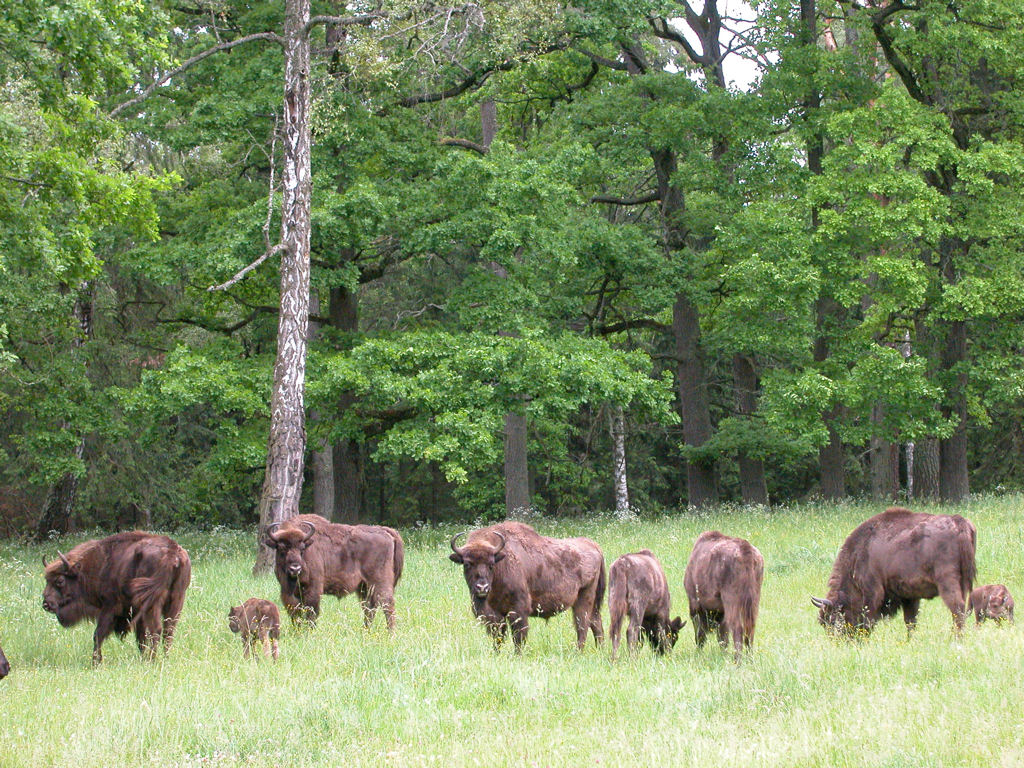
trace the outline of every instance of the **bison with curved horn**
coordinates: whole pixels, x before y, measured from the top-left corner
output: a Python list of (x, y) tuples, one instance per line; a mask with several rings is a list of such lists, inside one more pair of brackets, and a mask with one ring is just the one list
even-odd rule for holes
[(384, 526), (335, 524), (318, 515), (304, 514), (268, 527), (263, 543), (275, 551), (275, 572), (281, 588), (281, 601), (294, 622), (307, 621), (313, 625), (319, 616), (321, 595), (330, 594), (340, 598), (352, 593), (358, 594), (363, 609), (365, 626), (369, 628), (379, 607), (383, 610), (389, 631), (394, 632), (395, 626), (394, 592), (402, 573), (404, 562), (404, 543), (398, 531)]
[[(586, 538), (555, 539), (540, 535), (528, 525), (517, 522), (506, 522), (457, 535), (451, 539), (451, 560), (462, 565), (472, 602), (472, 611), (495, 640), (495, 650), (499, 649), (510, 627), (515, 649), (520, 652), (527, 638), (529, 617), (549, 618), (569, 608), (573, 611), (578, 648), (583, 649), (589, 630), (598, 644), (603, 640), (603, 629), (600, 611), (606, 584), (606, 573), (603, 555), (597, 544)], [(460, 547), (456, 543), (464, 535), (467, 543)]]
[(61, 626), (70, 627), (85, 619), (95, 621), (93, 664), (102, 662), (101, 645), (112, 631), (123, 638), (131, 629), (135, 632), (140, 652), (148, 659), (154, 658), (161, 639), (166, 653), (171, 644), (191, 576), (191, 565), (188, 553), (171, 538), (140, 531), (131, 531), (81, 543), (49, 564), (44, 563), (46, 584), (43, 594), (43, 609), (55, 614)]
[(828, 592), (825, 598), (812, 597), (812, 603), (819, 608), (819, 621), (831, 632), (848, 635), (870, 632), (880, 618), (891, 616), (901, 609), (909, 635), (915, 626), (921, 600), (940, 596), (951, 613), (956, 634), (962, 630), (965, 618), (965, 605), (975, 577), (976, 528), (970, 521), (959, 515), (916, 513), (904, 508), (894, 507), (870, 518), (854, 529), (841, 546), (828, 583)]

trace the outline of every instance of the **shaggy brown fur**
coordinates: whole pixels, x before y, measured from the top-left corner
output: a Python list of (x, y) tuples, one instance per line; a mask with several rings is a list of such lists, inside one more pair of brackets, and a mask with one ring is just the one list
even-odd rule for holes
[(971, 592), (967, 607), (968, 612), (974, 611), (977, 625), (981, 623), (986, 619), (993, 619), (997, 624), (1008, 618), (1010, 623), (1014, 623), (1014, 601), (1007, 588), (1003, 584), (979, 586)]
[(701, 534), (696, 541), (687, 565), (684, 580), (697, 646), (702, 648), (709, 630), (716, 628), (719, 642), (724, 649), (727, 645), (727, 638), (731, 633), (736, 661), (741, 661), (743, 649), (752, 645), (757, 620), (764, 565), (763, 557), (757, 549), (744, 539), (729, 537), (717, 531), (708, 531)]
[(612, 660), (616, 658), (620, 643), (621, 625), (628, 612), (627, 647), (630, 652), (634, 652), (639, 644), (641, 629), (645, 638), (660, 655), (673, 647), (685, 622), (678, 616), (673, 620), (669, 618), (671, 609), (671, 599), (664, 571), (660, 563), (650, 550), (645, 549), (636, 553), (623, 555), (614, 561), (609, 570), (609, 589), (610, 635), (612, 646)]
[(10, 666), (8, 661), (6, 657), (3, 652), (2, 648), (0, 648), (0, 680), (7, 676), (10, 672)]
[(493, 637), (498, 651), (510, 627), (515, 649), (520, 652), (528, 634), (528, 616), (548, 618), (572, 607), (579, 649), (585, 645), (588, 629), (592, 632), (597, 643), (603, 640), (603, 629), (600, 610), (605, 591), (606, 577), (603, 555), (597, 544), (586, 538), (555, 539), (542, 536), (529, 526), (518, 522), (505, 522), (470, 532), (464, 547), (456, 547), (457, 536), (452, 539), (450, 559), (463, 565), (465, 579), (471, 595), (473, 611)]
[(258, 641), (263, 645), (263, 654), (277, 660), (279, 654), (278, 641), (280, 634), (280, 616), (277, 606), (267, 599), (250, 598), (241, 605), (230, 609), (228, 620), (229, 627), (232, 632), (241, 634), (243, 645), (243, 658), (249, 658), (254, 643)]
[(354, 592), (358, 595), (363, 609), (365, 626), (369, 629), (378, 607), (383, 609), (389, 631), (394, 633), (395, 625), (394, 592), (402, 573), (404, 562), (404, 542), (396, 530), (383, 526), (335, 524), (318, 515), (305, 514), (293, 517), (280, 526), (269, 528), (264, 543), (276, 551), (275, 572), (281, 588), (281, 599), (293, 622), (306, 621), (313, 624), (319, 615), (321, 596), (326, 593), (340, 598)]
[(135, 631), (140, 652), (148, 659), (154, 658), (161, 639), (166, 653), (170, 647), (191, 576), (191, 564), (187, 552), (169, 537), (138, 531), (132, 531), (82, 543), (45, 567), (46, 585), (43, 594), (43, 606), (46, 611), (54, 613), (62, 626), (69, 627), (84, 619), (95, 621), (93, 664), (102, 662), (101, 645), (112, 631), (122, 637), (131, 630)]
[(956, 633), (962, 631), (965, 615), (965, 601), (970, 594), (975, 575), (976, 528), (962, 516), (917, 513), (897, 506), (872, 517), (853, 530), (840, 549), (829, 580), (827, 598), (811, 598), (819, 610), (819, 622), (831, 631), (846, 634), (870, 631), (880, 618), (894, 615), (901, 608), (909, 634), (914, 628), (921, 600), (940, 596), (952, 615)]

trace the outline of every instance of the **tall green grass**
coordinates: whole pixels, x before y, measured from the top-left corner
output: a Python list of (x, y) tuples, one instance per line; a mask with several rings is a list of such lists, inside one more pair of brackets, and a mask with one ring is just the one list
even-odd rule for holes
[[(532, 622), (524, 655), (494, 654), (487, 636), (473, 621), (461, 570), (447, 559), (450, 529), (405, 530), (408, 561), (398, 592), (398, 634), (389, 638), (381, 620), (366, 633), (355, 598), (324, 599), (321, 621), (313, 632), (283, 627), (280, 662), (242, 661), (241, 644), (227, 629), (227, 608), (251, 596), (278, 599), (273, 577), (251, 578), (250, 535), (227, 531), (176, 535), (193, 557), (193, 579), (171, 655), (151, 665), (141, 661), (132, 643), (107, 640), (102, 668), (90, 668), (91, 624), (64, 631), (41, 607), (41, 557), (77, 543), (79, 536), (41, 547), (0, 544), (0, 641), (13, 667), (11, 676), (0, 683), (0, 766), (427, 766), (719, 765), (762, 766), (1015, 766), (1024, 764), (1024, 627), (970, 626), (959, 641), (953, 639), (949, 614), (937, 599), (923, 604), (918, 631), (908, 643), (900, 618), (882, 625), (864, 642), (833, 642), (818, 625), (809, 595), (822, 593), (837, 548), (850, 530), (879, 507), (854, 505), (838, 507), (797, 507), (776, 511), (726, 510), (707, 515), (621, 521), (608, 518), (532, 521), (545, 535), (588, 535), (602, 546), (608, 562), (623, 553), (650, 546), (665, 565), (678, 612), (686, 616), (683, 571), (695, 536), (710, 527), (748, 539), (764, 553), (766, 573), (754, 651), (739, 667), (715, 645), (696, 652), (688, 624), (673, 654), (660, 659), (648, 651), (610, 664), (607, 647), (576, 653), (570, 615)], [(1020, 498), (981, 499), (956, 510), (970, 517), (979, 529), (979, 583), (1003, 583), (1022, 596), (1024, 524)]]

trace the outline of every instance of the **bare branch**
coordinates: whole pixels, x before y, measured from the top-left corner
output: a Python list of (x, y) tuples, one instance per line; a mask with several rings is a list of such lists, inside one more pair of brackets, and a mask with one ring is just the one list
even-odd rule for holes
[(596, 195), (591, 197), (590, 201), (596, 203), (601, 203), (624, 206), (629, 206), (645, 204), (659, 201), (660, 197), (657, 191), (653, 191), (644, 195), (633, 198), (623, 198), (607, 195)]
[(258, 267), (269, 258), (279, 252), (287, 248), (286, 244), (280, 243), (275, 245), (264, 253), (253, 262), (239, 271), (236, 275), (226, 282), (222, 284), (208, 287), (207, 291), (211, 292), (224, 290), (238, 283), (247, 274)]
[(593, 62), (599, 65), (616, 70), (627, 71), (627, 65), (621, 61), (609, 59), (601, 56), (581, 47), (574, 47), (575, 50), (587, 57)]
[(117, 106), (109, 112), (109, 117), (114, 118), (123, 111), (144, 101), (159, 87), (174, 77), (184, 72), (195, 64), (219, 52), (226, 51), (243, 44), (260, 40), (271, 41), (283, 46), (285, 40), (275, 33), (269, 32), (264, 32), (245, 36), (234, 40), (211, 47), (191, 57), (177, 67), (167, 72), (151, 84), (135, 97)]
[(488, 147), (469, 140), (451, 137), (445, 137), (440, 140), (441, 145), (456, 146), (476, 152), (481, 155), (486, 155), (490, 151)]

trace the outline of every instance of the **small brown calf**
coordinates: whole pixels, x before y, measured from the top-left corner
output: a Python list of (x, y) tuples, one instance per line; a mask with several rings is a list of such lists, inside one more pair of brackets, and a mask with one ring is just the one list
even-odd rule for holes
[(974, 611), (977, 625), (986, 619), (992, 619), (998, 624), (1005, 619), (1009, 619), (1010, 623), (1014, 623), (1014, 601), (1007, 588), (1003, 584), (981, 586), (972, 591), (968, 602), (967, 611)]
[(278, 640), (280, 632), (280, 618), (277, 606), (270, 601), (264, 599), (250, 598), (240, 606), (231, 608), (228, 619), (229, 628), (235, 633), (241, 633), (244, 658), (249, 658), (254, 641), (258, 640), (262, 643), (264, 656), (272, 655), (275, 661), (278, 657)]

